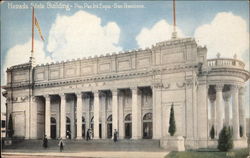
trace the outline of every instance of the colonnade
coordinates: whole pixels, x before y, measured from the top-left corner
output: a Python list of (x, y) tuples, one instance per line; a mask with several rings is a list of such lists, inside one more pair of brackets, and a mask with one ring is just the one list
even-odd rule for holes
[[(218, 84), (210, 86), (208, 94), (211, 107), (211, 123), (214, 127), (216, 132), (215, 137), (218, 138), (220, 130), (221, 131), (224, 125), (225, 126), (229, 126), (233, 128), (233, 138), (236, 139), (240, 139), (240, 128), (242, 128), (242, 137), (246, 137), (246, 123), (245, 119), (244, 102), (243, 104), (244, 98), (244, 87), (242, 87), (238, 85), (229, 85)], [(231, 120), (230, 113), (230, 104), (232, 104), (232, 118)], [(223, 119), (223, 113), (224, 115), (224, 122)]]
[[(76, 97), (75, 98), (76, 109), (74, 113), (76, 114), (75, 119), (76, 117), (76, 139), (83, 139), (82, 133), (83, 133), (82, 129), (83, 107), (87, 111), (84, 117), (86, 121), (86, 129), (91, 128), (90, 125), (91, 120), (90, 115), (90, 102), (85, 100), (83, 97), (84, 94), (90, 94), (94, 97), (93, 102), (93, 131), (94, 139), (100, 139), (100, 127), (102, 132), (101, 136), (103, 139), (107, 138), (107, 132), (106, 134), (107, 129), (106, 120), (107, 120), (106, 105), (100, 105), (105, 102), (103, 99), (106, 97), (104, 92), (110, 92), (112, 100), (111, 99), (112, 113), (112, 132), (116, 129), (119, 133), (119, 138), (125, 138), (124, 131), (124, 116), (121, 98), (119, 95), (121, 89), (112, 89), (110, 90), (97, 90), (85, 92), (78, 92), (72, 94)], [(63, 93), (61, 94), (45, 95), (45, 134), (49, 139), (51, 136), (51, 120), (50, 122), (51, 114), (51, 105), (50, 100), (53, 95), (58, 95), (60, 98), (59, 114), (60, 116), (59, 125), (60, 137), (64, 139), (66, 138), (66, 107), (67, 103), (66, 96), (73, 93)], [(137, 87), (133, 87), (129, 89), (132, 94), (131, 102), (132, 128), (132, 139), (138, 139), (142, 138), (142, 118), (141, 113), (142, 109), (141, 105), (139, 101), (140, 89)], [(101, 128), (98, 124), (102, 123)]]

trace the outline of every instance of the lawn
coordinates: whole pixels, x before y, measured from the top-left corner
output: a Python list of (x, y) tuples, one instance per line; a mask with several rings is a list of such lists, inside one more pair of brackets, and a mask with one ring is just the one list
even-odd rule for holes
[(237, 149), (239, 150), (234, 150), (227, 152), (218, 152), (200, 151), (194, 151), (176, 152), (171, 152), (164, 158), (246, 158), (248, 155), (248, 149)]

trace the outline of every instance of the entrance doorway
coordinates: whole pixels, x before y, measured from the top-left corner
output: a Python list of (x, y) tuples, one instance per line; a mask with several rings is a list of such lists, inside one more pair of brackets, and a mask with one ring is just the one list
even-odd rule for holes
[(152, 113), (148, 113), (144, 115), (143, 120), (143, 138), (146, 139), (152, 139), (152, 134), (153, 136), (152, 129)]
[(51, 132), (50, 130), (51, 133), (50, 134), (52, 139), (56, 139), (56, 119), (53, 117), (51, 117)]
[(71, 132), (70, 123), (71, 121), (69, 117), (66, 117), (66, 138), (71, 139)]
[(131, 114), (128, 114), (125, 118), (124, 123), (125, 121), (125, 137), (126, 139), (130, 139), (132, 136), (132, 123)]
[(112, 115), (110, 115), (107, 120), (107, 138), (111, 139), (112, 137)]
[(82, 137), (85, 138), (85, 127), (86, 129), (85, 123), (85, 119), (86, 118), (82, 117)]

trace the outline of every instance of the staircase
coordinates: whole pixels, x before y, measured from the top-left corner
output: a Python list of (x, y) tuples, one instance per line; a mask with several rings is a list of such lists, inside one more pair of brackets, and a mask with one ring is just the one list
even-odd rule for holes
[[(162, 151), (164, 150), (160, 148), (160, 141), (158, 140), (119, 140), (115, 143), (113, 140), (109, 140), (108, 139), (104, 140), (92, 140), (88, 141), (84, 140), (65, 140), (65, 151), (71, 152), (82, 151)], [(13, 142), (13, 145), (3, 147), (4, 150), (12, 149), (19, 150), (33, 150), (31, 151), (43, 150), (42, 144), (42, 140), (24, 140), (17, 142)], [(48, 147), (45, 151), (49, 150), (54, 151), (58, 151), (59, 149), (58, 144), (59, 140), (49, 140), (48, 143)]]

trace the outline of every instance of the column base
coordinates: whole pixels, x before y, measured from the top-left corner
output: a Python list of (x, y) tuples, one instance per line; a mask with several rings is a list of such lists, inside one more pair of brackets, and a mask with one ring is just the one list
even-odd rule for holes
[(79, 136), (75, 138), (77, 139), (80, 140), (78, 139), (83, 139), (83, 137)]
[(92, 139), (96, 140), (101, 139), (99, 137), (95, 137)]

